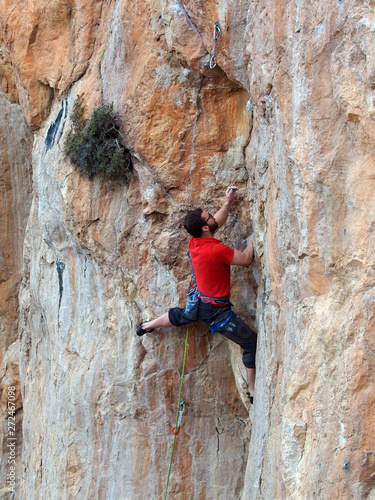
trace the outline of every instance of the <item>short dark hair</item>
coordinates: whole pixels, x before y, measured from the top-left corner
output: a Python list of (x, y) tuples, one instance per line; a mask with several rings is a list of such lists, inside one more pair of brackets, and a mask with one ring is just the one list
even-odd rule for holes
[(205, 224), (202, 218), (202, 214), (203, 210), (200, 208), (191, 211), (186, 214), (184, 221), (184, 226), (191, 236), (196, 237), (196, 238), (200, 237), (202, 233), (202, 229)]

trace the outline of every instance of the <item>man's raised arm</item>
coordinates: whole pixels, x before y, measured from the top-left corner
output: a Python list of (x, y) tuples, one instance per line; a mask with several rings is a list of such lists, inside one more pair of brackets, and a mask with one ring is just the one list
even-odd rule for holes
[(217, 223), (219, 228), (226, 222), (229, 212), (229, 210), (231, 206), (235, 201), (237, 188), (234, 189), (234, 187), (229, 187), (226, 192), (226, 200), (224, 204), (220, 210), (214, 215), (214, 219), (215, 219)]

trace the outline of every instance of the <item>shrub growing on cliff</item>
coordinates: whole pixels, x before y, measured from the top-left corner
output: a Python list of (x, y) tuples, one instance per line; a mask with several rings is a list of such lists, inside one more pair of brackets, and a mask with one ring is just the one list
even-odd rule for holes
[(104, 173), (108, 178), (122, 180), (128, 183), (132, 175), (132, 170), (131, 157), (129, 152), (121, 142), (121, 135), (119, 130), (117, 118), (113, 111), (113, 105), (104, 104), (95, 109), (90, 118), (85, 118), (85, 108), (83, 94), (77, 96), (73, 107), (72, 118), (72, 127), (68, 134), (65, 146), (65, 151), (73, 164), (79, 168), (80, 172), (91, 177), (97, 173)]

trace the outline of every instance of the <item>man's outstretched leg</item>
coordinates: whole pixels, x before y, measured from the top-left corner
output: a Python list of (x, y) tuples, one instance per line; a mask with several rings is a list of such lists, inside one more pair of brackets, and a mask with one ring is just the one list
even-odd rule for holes
[(155, 319), (148, 322), (142, 323), (141, 324), (138, 328), (136, 332), (139, 336), (143, 335), (147, 332), (151, 332), (153, 329), (158, 328), (167, 327), (171, 327), (173, 326), (171, 322), (169, 320), (169, 314), (168, 312)]
[(169, 312), (164, 313), (164, 314), (157, 318), (148, 322), (143, 323), (143, 327), (146, 331), (152, 329), (166, 327), (171, 327), (173, 326), (171, 322), (169, 320)]
[(188, 324), (197, 321), (197, 317), (192, 316), (192, 312), (195, 313), (191, 309), (174, 307), (176, 308), (171, 308), (168, 312), (153, 320), (147, 322), (141, 323), (136, 332), (140, 337), (146, 333), (151, 331), (156, 328), (163, 328), (180, 326)]

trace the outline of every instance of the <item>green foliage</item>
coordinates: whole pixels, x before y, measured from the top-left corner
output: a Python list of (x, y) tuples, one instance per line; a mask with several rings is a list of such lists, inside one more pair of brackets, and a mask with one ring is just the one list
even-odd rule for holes
[(85, 108), (83, 94), (79, 94), (76, 99), (73, 107), (72, 118), (72, 127), (68, 134), (65, 146), (65, 151), (74, 165), (78, 167), (81, 173), (87, 175), (91, 178), (93, 174), (103, 173), (108, 177), (112, 179), (122, 180), (128, 183), (132, 176), (132, 170), (131, 157), (129, 152), (121, 142), (121, 136), (117, 122), (117, 119), (113, 111), (113, 105), (104, 104), (95, 109), (92, 115), (89, 119), (85, 118)]

